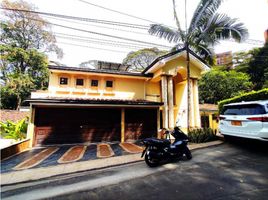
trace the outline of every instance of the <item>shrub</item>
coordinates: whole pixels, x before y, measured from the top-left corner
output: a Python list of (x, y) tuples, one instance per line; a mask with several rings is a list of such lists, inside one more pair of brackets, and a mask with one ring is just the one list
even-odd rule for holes
[(191, 129), (188, 134), (189, 140), (190, 142), (195, 143), (202, 143), (216, 140), (219, 138), (216, 135), (216, 130), (214, 130), (210, 128), (198, 128), (196, 129)]
[(235, 96), (235, 97), (223, 100), (218, 103), (219, 113), (222, 113), (223, 107), (226, 104), (238, 102), (247, 101), (265, 100), (267, 100), (268, 98), (268, 88), (266, 88), (258, 91), (254, 91), (247, 93), (241, 94), (243, 95)]
[(21, 140), (26, 138), (27, 127), (28, 123), (28, 118), (24, 118), (16, 123), (12, 122), (8, 120), (8, 121), (4, 123), (5, 122), (0, 122), (0, 124), (1, 136), (6, 139), (15, 139), (16, 141)]

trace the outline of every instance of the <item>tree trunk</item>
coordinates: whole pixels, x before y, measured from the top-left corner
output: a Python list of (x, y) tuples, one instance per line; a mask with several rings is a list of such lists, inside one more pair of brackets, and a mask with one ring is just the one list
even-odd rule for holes
[(189, 133), (190, 129), (190, 116), (191, 118), (190, 113), (191, 112), (190, 105), (190, 97), (191, 99), (190, 94), (191, 96), (190, 91), (190, 64), (189, 49), (187, 41), (185, 45), (186, 49), (186, 54), (187, 70), (187, 133)]
[(16, 110), (18, 110), (19, 112), (21, 101), (21, 99), (18, 95), (17, 97), (17, 105)]

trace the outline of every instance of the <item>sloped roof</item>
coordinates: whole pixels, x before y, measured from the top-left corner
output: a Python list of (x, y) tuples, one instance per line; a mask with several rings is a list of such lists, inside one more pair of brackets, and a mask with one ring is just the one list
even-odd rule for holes
[(199, 104), (199, 110), (202, 111), (218, 111), (218, 106), (214, 104)]
[(152, 77), (152, 74), (143, 74), (139, 72), (132, 72), (116, 70), (102, 69), (93, 69), (82, 67), (75, 67), (57, 66), (50, 66), (47, 68), (54, 70), (62, 70), (71, 71), (84, 72), (99, 73), (106, 74), (123, 75), (129, 76), (144, 77)]
[(50, 98), (34, 99), (29, 99), (24, 102), (25, 104), (30, 103), (44, 103), (63, 104), (88, 104), (95, 105), (93, 104), (104, 105), (130, 105), (151, 106), (160, 106), (164, 104), (161, 102), (154, 102), (141, 99), (132, 100), (124, 99), (112, 99), (92, 98), (78, 98), (72, 97), (68, 98), (64, 97), (52, 97)]
[[(184, 48), (174, 51), (164, 55), (157, 58), (146, 68), (142, 71), (143, 74), (147, 74), (148, 70), (149, 70), (160, 61), (171, 57), (176, 55), (177, 54), (183, 53), (185, 51), (186, 53), (186, 49), (184, 46)], [(191, 57), (191, 55), (195, 58), (201, 63), (208, 68), (209, 68), (209, 67), (206, 62), (207, 61), (205, 61), (199, 56), (191, 50), (189, 48), (189, 53)]]
[(1, 120), (2, 122), (6, 122), (8, 120), (14, 122), (20, 121), (21, 120), (28, 116), (29, 118), (29, 113), (28, 111), (24, 111), (8, 110), (2, 110), (0, 111), (1, 113)]

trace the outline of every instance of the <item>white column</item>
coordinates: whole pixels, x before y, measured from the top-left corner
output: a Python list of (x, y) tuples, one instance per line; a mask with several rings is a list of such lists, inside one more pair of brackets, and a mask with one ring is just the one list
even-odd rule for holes
[(168, 76), (168, 117), (169, 121), (168, 125), (170, 129), (173, 129), (174, 127), (174, 105), (173, 100), (174, 102), (173, 93), (173, 78), (172, 76)]
[(163, 108), (162, 117), (163, 115), (163, 128), (168, 128), (168, 106), (167, 91), (167, 78), (166, 76), (162, 76), (161, 78), (161, 82), (162, 98), (162, 102), (164, 103)]
[(193, 80), (194, 85), (193, 83), (193, 86), (194, 98), (195, 112), (194, 110), (195, 118), (195, 126), (199, 128), (201, 127), (201, 119), (199, 107), (199, 99), (198, 84), (198, 80), (197, 79)]
[(190, 103), (189, 101), (190, 105), (190, 112), (189, 110), (190, 114), (189, 116), (190, 120), (190, 127), (194, 127), (195, 125), (194, 126), (195, 120), (194, 109), (195, 105), (194, 105), (193, 90), (193, 79), (190, 78), (189, 82), (190, 86)]

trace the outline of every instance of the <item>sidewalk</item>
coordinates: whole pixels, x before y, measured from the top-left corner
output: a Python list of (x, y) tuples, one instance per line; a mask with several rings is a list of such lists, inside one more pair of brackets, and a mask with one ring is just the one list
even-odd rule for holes
[[(18, 183), (46, 178), (58, 175), (71, 173), (84, 171), (91, 170), (106, 168), (114, 166), (124, 165), (125, 164), (139, 162), (143, 161), (140, 153), (136, 154), (132, 154), (106, 158), (94, 160), (77, 162), (54, 166), (40, 168), (34, 169), (30, 169), (19, 171), (14, 171), (7, 173), (1, 174), (1, 185), (5, 185)], [(188, 145), (190, 150), (194, 150), (222, 144), (223, 142), (222, 140), (215, 141), (206, 143), (196, 144), (192, 144)]]

